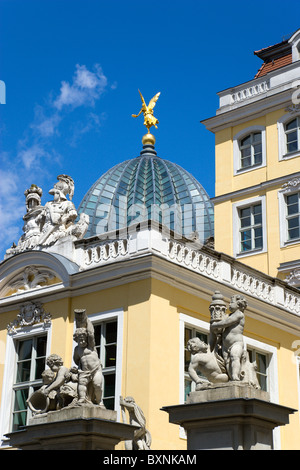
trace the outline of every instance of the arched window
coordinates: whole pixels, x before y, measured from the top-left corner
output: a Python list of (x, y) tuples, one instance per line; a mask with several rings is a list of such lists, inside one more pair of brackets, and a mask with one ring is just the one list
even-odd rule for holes
[(245, 169), (253, 166), (262, 164), (262, 136), (261, 132), (254, 132), (239, 140), (240, 156), (240, 168)]
[(287, 123), (285, 125), (286, 147), (286, 152), (287, 154), (292, 153), (298, 151), (300, 147), (299, 142), (300, 144), (300, 117), (295, 117), (295, 118), (291, 120)]
[(266, 165), (266, 131), (264, 126), (256, 125), (240, 130), (233, 138), (233, 165), (234, 175), (237, 175), (241, 173), (251, 171)]

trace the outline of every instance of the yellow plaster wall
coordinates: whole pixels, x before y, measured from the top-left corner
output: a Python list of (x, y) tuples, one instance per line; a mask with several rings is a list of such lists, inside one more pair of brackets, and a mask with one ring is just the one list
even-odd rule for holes
[[(69, 299), (58, 300), (44, 304), (45, 311), (52, 313), (52, 334), (51, 351), (61, 355), (66, 365), (70, 365), (72, 360), (73, 312), (75, 308), (86, 308), (88, 314), (105, 312), (122, 308), (124, 313), (122, 364), (122, 396), (132, 395), (144, 412), (153, 440), (152, 449), (157, 450), (169, 449), (180, 450), (186, 449), (186, 440), (179, 436), (179, 427), (169, 423), (168, 414), (160, 409), (164, 406), (179, 404), (180, 390), (180, 367), (179, 360), (182, 346), (179, 342), (179, 314), (183, 313), (209, 323), (209, 302), (179, 288), (156, 279), (147, 279), (82, 295)], [(245, 335), (276, 347), (278, 354), (279, 399), (280, 404), (298, 409), (298, 387), (297, 368), (292, 347), (293, 342), (298, 339), (296, 336), (246, 315)], [(290, 425), (281, 429), (282, 443), (283, 449), (300, 448), (299, 413), (290, 418)], [(0, 315), (1, 340), (5, 341), (7, 323), (14, 320), (18, 312), (14, 311)], [(3, 379), (3, 364), (1, 364), (0, 372)], [(123, 450), (123, 442), (117, 447)]]
[[(286, 112), (284, 108), (269, 113), (263, 116), (217, 132), (215, 136), (216, 148), (216, 196), (244, 189), (277, 178), (298, 172), (300, 167), (300, 156), (279, 162), (278, 137), (278, 129), (277, 122)], [(278, 192), (282, 186), (277, 185), (261, 192), (252, 193), (246, 196), (240, 195), (239, 197), (215, 204), (215, 249), (233, 256), (233, 230), (238, 230), (238, 227), (232, 227), (232, 204), (262, 195), (266, 195), (267, 229), (267, 246), (268, 254), (263, 253), (255, 255), (244, 256), (240, 258), (242, 262), (254, 268), (262, 271), (274, 277), (286, 278), (286, 274), (283, 276), (278, 273), (279, 264), (297, 259), (299, 259), (299, 244), (282, 247), (280, 245), (279, 214)], [(239, 131), (255, 125), (261, 125), (266, 127), (266, 167), (260, 168), (234, 175), (233, 164), (233, 138)]]

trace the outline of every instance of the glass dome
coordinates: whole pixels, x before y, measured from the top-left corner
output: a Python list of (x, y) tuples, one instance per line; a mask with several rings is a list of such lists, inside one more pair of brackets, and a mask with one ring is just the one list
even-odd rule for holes
[(139, 156), (116, 165), (108, 171), (95, 182), (84, 197), (78, 209), (79, 215), (83, 212), (89, 215), (90, 220), (86, 238), (117, 230), (148, 220), (153, 220), (162, 224), (177, 234), (187, 238), (196, 238), (203, 243), (214, 234), (214, 212), (213, 205), (208, 195), (200, 183), (189, 173), (178, 165), (158, 157), (153, 145), (144, 145)]

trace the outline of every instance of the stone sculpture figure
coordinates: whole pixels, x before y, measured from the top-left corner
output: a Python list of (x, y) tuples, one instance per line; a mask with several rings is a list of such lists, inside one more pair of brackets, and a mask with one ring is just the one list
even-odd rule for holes
[[(41, 203), (42, 189), (35, 185), (31, 185), (29, 189), (25, 191), (27, 213), (23, 216), (24, 222), (23, 229), (24, 233), (20, 238), (17, 245), (14, 244), (11, 248), (6, 251), (6, 258), (20, 252), (30, 249), (37, 249), (54, 245), (59, 240), (66, 237), (70, 237), (72, 241), (83, 238), (88, 228), (89, 222), (89, 215), (82, 213), (76, 223), (75, 222), (78, 215), (75, 207), (71, 200), (74, 193), (74, 181), (70, 176), (62, 174), (57, 177), (58, 181), (49, 192), (53, 196), (53, 200), (47, 202), (43, 207)], [(69, 200), (66, 198), (69, 194)]]
[[(41, 215), (41, 219), (43, 222), (42, 232), (38, 241), (38, 245), (50, 245), (56, 242), (60, 238), (66, 235), (67, 228), (73, 224), (77, 216), (77, 212), (74, 205), (71, 201), (74, 190), (74, 182), (72, 178), (66, 175), (60, 175), (57, 177), (58, 181), (48, 193), (53, 195), (53, 201), (47, 202)], [(69, 193), (70, 200), (67, 200), (67, 196)]]
[(88, 318), (84, 309), (77, 309), (75, 312), (76, 329), (73, 338), (78, 344), (74, 350), (73, 358), (75, 363), (78, 367), (78, 405), (89, 403), (98, 405), (104, 407), (103, 400), (103, 381), (102, 365), (97, 352), (95, 345), (94, 329), (92, 323)]
[(233, 295), (229, 305), (230, 314), (226, 317), (218, 321), (212, 321), (210, 327), (211, 332), (216, 335), (216, 333), (221, 333), (221, 341), (222, 355), (225, 361), (227, 372), (231, 380), (240, 380), (242, 362), (242, 358), (246, 351), (243, 335), (245, 322), (244, 311), (247, 306), (245, 298), (240, 295)]
[(120, 395), (120, 403), (123, 419), (125, 423), (127, 422), (125, 410), (127, 410), (129, 415), (129, 425), (139, 426), (139, 429), (135, 431), (133, 441), (125, 441), (125, 450), (150, 450), (151, 442), (151, 436), (150, 432), (146, 428), (146, 420), (143, 412), (139, 406), (135, 402), (134, 398), (129, 396), (124, 398)]
[(197, 369), (208, 379), (210, 383), (221, 383), (228, 382), (229, 379), (226, 370), (224, 362), (220, 356), (209, 350), (209, 346), (197, 337), (190, 339), (187, 344), (187, 348), (191, 353), (191, 358), (188, 370), (189, 375), (196, 384), (196, 390), (200, 388), (203, 384), (207, 384), (207, 381), (202, 379), (197, 373)]
[(258, 389), (260, 388), (256, 372), (256, 364), (250, 362), (249, 357), (243, 335), (245, 320), (244, 311), (247, 306), (246, 300), (241, 294), (232, 295), (229, 306), (230, 314), (226, 315), (226, 304), (222, 295), (219, 291), (215, 291), (209, 308), (211, 316), (209, 348), (197, 338), (192, 338), (188, 343), (187, 347), (191, 354), (191, 358), (188, 371), (191, 378), (196, 384), (196, 389), (202, 386), (205, 386), (205, 382), (196, 374), (199, 369), (209, 382), (207, 385), (217, 383), (242, 382)]
[(77, 378), (76, 371), (70, 370), (65, 366), (63, 364), (62, 358), (56, 354), (52, 354), (47, 357), (46, 363), (49, 368), (42, 373), (43, 382), (43, 386), (35, 392), (28, 398), (27, 402), (34, 415), (50, 411), (58, 410), (70, 404), (73, 399), (77, 397)]

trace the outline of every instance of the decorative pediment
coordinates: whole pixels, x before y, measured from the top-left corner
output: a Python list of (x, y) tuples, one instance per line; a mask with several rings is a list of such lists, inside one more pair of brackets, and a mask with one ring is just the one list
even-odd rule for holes
[[(11, 295), (15, 293), (21, 293), (25, 291), (36, 289), (46, 285), (53, 281), (53, 279), (55, 283), (56, 274), (52, 271), (46, 268), (42, 267), (30, 266), (26, 266), (22, 272), (11, 278), (9, 280), (0, 291), (1, 296)], [(57, 281), (60, 282), (60, 280)]]
[(17, 332), (16, 328), (25, 327), (31, 326), (37, 323), (44, 323), (45, 326), (51, 324), (51, 317), (50, 313), (46, 313), (43, 306), (40, 302), (28, 302), (20, 307), (20, 311), (15, 320), (7, 325), (7, 329), (10, 334), (13, 334)]

